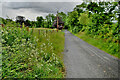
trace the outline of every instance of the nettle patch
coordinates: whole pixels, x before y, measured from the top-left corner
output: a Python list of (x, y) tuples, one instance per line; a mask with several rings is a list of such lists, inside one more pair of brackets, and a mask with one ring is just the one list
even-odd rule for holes
[(54, 48), (53, 44), (50, 40), (51, 36), (47, 37), (45, 43), (41, 43), (41, 40), (46, 37), (47, 34), (43, 35), (40, 35), (40, 37), (33, 36), (31, 31), (29, 32), (23, 27), (24, 28), (10, 27), (5, 27), (1, 29), (2, 35), (2, 78), (36, 78), (34, 77), (43, 78), (62, 78), (63, 76), (62, 70), (64, 66), (63, 67), (63, 63), (60, 59), (59, 56), (54, 53)]

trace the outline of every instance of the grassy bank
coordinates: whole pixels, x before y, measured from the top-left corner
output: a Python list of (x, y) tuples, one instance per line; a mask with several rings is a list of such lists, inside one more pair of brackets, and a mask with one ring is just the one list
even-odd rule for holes
[(32, 29), (28, 32), (23, 26), (23, 28), (11, 27), (5, 27), (1, 29), (2, 33), (2, 77), (3, 79), (8, 78), (63, 78), (65, 73), (64, 73), (65, 71), (62, 56), (64, 55), (60, 54), (63, 52), (64, 48), (64, 33), (60, 31), (58, 32), (52, 31), (40, 30), (40, 33), (38, 29), (33, 29), (33, 32)]
[(76, 34), (74, 34), (74, 35), (85, 41), (94, 46), (108, 53), (109, 54), (118, 58), (120, 58), (120, 56), (118, 50), (118, 44), (116, 43), (106, 41), (102, 39), (100, 39), (94, 38), (89, 35), (84, 33), (85, 32), (80, 32)]
[[(45, 51), (42, 53), (48, 53), (46, 54), (47, 56), (47, 60), (48, 58), (47, 62), (50, 63), (54, 64), (54, 65), (51, 70), (53, 69), (53, 73), (51, 72), (47, 75), (51, 75), (49, 76), (43, 76), (43, 78), (47, 78), (45, 77), (52, 78), (63, 78), (65, 73), (64, 73), (65, 71), (63, 61), (63, 56), (62, 52), (64, 51), (64, 42), (65, 40), (64, 33), (60, 31), (57, 32), (57, 30), (53, 29), (54, 30), (50, 29), (43, 29), (39, 28), (39, 29), (34, 28), (33, 31), (33, 36), (36, 36), (38, 38), (37, 47), (37, 48), (42, 49), (38, 51)], [(52, 59), (55, 61), (51, 61)], [(53, 55), (55, 54), (55, 57)], [(46, 59), (45, 60), (46, 62)], [(55, 60), (54, 59), (55, 58)]]
[[(57, 30), (57, 29), (45, 28), (35, 28), (33, 29), (40, 30)], [(33, 28), (28, 28), (31, 30)]]

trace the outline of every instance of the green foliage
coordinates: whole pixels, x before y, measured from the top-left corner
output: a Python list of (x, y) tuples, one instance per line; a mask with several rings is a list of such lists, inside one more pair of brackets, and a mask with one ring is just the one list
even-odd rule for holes
[(84, 9), (86, 9), (87, 5), (84, 1), (83, 3), (79, 5), (76, 5), (75, 9), (74, 7), (74, 11), (77, 11), (79, 16), (81, 15), (79, 14), (84, 12), (83, 8)]
[(118, 11), (117, 6), (118, 8), (118, 3), (116, 2), (103, 2), (95, 3), (97, 2), (92, 2), (87, 4), (85, 3), (80, 4), (82, 5), (77, 5), (74, 9), (74, 11), (68, 13), (68, 16), (67, 14), (65, 25), (68, 25), (70, 31), (71, 31), (76, 34), (79, 32), (83, 32), (89, 36), (93, 39), (99, 39), (104, 41), (106, 46), (101, 46), (104, 45), (104, 44), (100, 45), (102, 44), (97, 45), (100, 46), (104, 47), (102, 49), (113, 55), (116, 55), (118, 58), (117, 54), (118, 55), (117, 51), (118, 51), (117, 47), (116, 47), (120, 40), (118, 37), (119, 37), (119, 27), (118, 23), (114, 23), (111, 21), (116, 20), (118, 21), (119, 18), (115, 17), (118, 15), (116, 14)]
[(89, 23), (89, 21), (88, 14), (84, 13), (79, 14), (81, 15), (79, 18), (79, 20), (80, 24), (84, 25), (88, 25)]
[(93, 38), (89, 35), (84, 33), (79, 32), (81, 33), (76, 34), (76, 36), (77, 36), (90, 44), (91, 44), (96, 47), (110, 54), (119, 58), (120, 58), (119, 52), (120, 54), (119, 49), (118, 43), (111, 42), (107, 41), (105, 41), (102, 39)]
[(69, 12), (67, 17), (66, 20), (65, 25), (68, 25), (68, 27), (70, 30), (74, 29), (74, 26), (78, 25), (78, 12), (76, 11), (71, 11), (73, 12)]
[[(36, 78), (34, 77), (41, 78), (61, 78), (65, 75), (63, 74), (64, 68), (64, 66), (62, 60), (61, 52), (64, 50), (64, 41), (62, 41), (62, 45), (60, 41), (60, 40), (64, 40), (64, 34), (61, 32), (53, 32), (53, 33), (49, 31), (50, 32), (45, 33), (45, 29), (44, 31), (40, 31), (40, 35), (39, 36), (39, 31), (34, 29), (33, 32), (31, 29), (30, 32), (28, 32), (25, 27), (20, 28), (18, 27), (6, 27), (6, 26), (3, 28), (1, 28), (2, 35), (2, 77), (3, 79), (8, 78)], [(58, 46), (54, 46), (57, 44), (58, 44)], [(60, 47), (60, 48), (58, 47), (59, 45)], [(24, 27), (24, 24), (23, 25)]]
[(64, 12), (60, 12), (62, 13), (58, 13), (58, 16), (62, 18), (62, 22), (63, 20), (65, 23), (66, 15)]
[(53, 26), (53, 22), (55, 18), (54, 14), (49, 14), (46, 16), (46, 20), (44, 26), (45, 24), (45, 28), (49, 28), (53, 27), (52, 24)]
[(78, 33), (80, 31), (78, 26), (75, 26), (72, 30), (73, 33)]
[(44, 23), (44, 21), (42, 16), (36, 18), (37, 22), (35, 23), (37, 23), (36, 27), (44, 27), (43, 21)]
[(92, 13), (97, 13), (104, 12), (104, 7), (98, 6), (98, 4), (94, 2), (92, 2), (88, 4), (87, 8), (88, 10), (94, 12)]

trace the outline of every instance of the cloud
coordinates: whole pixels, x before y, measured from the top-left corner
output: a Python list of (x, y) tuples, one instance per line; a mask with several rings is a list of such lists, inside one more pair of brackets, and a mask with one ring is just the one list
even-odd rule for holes
[(2, 16), (2, 3), (0, 3), (0, 16)]
[(82, 4), (79, 2), (3, 2), (3, 6), (1, 7), (3, 7), (2, 14), (3, 17), (9, 16), (9, 17), (14, 19), (15, 21), (15, 17), (21, 15), (21, 16), (25, 16), (26, 18), (31, 20), (35, 20), (37, 16), (43, 16), (45, 19), (45, 16), (49, 14), (49, 13), (56, 14), (58, 10), (60, 12), (62, 11), (66, 13), (72, 11), (73, 9), (76, 5), (77, 4)]
[(25, 19), (35, 20), (37, 16), (43, 16), (45, 19), (45, 16), (49, 14), (49, 13), (56, 14), (58, 10), (60, 12), (62, 11), (66, 13), (72, 11), (75, 6), (82, 3), (82, 1), (86, 1), (84, 0), (0, 0), (0, 17), (2, 17), (6, 18), (8, 16), (13, 19), (15, 20), (15, 17), (18, 16), (23, 16), (27, 18)]
[(2, 2), (81, 2), (83, 0), (2, 0)]
[(56, 11), (56, 10), (60, 10), (58, 11), (66, 9), (64, 10), (70, 10), (74, 8), (72, 7), (76, 5), (76, 3), (74, 2), (58, 2), (60, 3), (56, 2), (13, 2), (11, 3), (5, 3), (4, 6), (5, 7), (12, 9), (24, 9), (22, 8), (26, 9), (24, 8), (29, 9), (30, 8), (36, 10), (36, 11), (40, 11), (50, 13), (54, 12), (53, 13), (57, 12)]

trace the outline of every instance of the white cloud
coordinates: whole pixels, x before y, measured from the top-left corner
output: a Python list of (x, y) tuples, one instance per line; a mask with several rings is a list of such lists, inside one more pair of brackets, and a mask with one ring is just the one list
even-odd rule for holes
[(0, 18), (2, 15), (2, 3), (0, 3)]
[(3, 18), (7, 18), (7, 16), (12, 19), (15, 20), (16, 16), (23, 16), (27, 19), (31, 20), (35, 20), (37, 16), (43, 16), (43, 17), (47, 15), (49, 13), (36, 12), (31, 9), (28, 9), (24, 8), (26, 9), (22, 8), (24, 9), (18, 9), (20, 10), (14, 9), (4, 8), (4, 10), (2, 12), (2, 16)]
[[(37, 16), (42, 16), (44, 17), (50, 13), (56, 14), (57, 11), (61, 11), (60, 12), (62, 11), (66, 13), (72, 11), (75, 6), (82, 3), (82, 1), (86, 1), (84, 0), (2, 0), (2, 1), (0, 0), (3, 3), (0, 3), (0, 18), (1, 16), (5, 18), (7, 17), (5, 16), (8, 16), (13, 19), (15, 20), (15, 17), (18, 16), (24, 16), (28, 19), (33, 20), (35, 20)], [(92, 0), (92, 1), (96, 1), (94, 0)], [(105, 0), (100, 0), (103, 1)], [(89, 0), (87, 0), (89, 1), (91, 1)]]
[(83, 0), (4, 0), (1, 2), (81, 2)]
[(62, 11), (66, 13), (73, 10), (73, 8), (77, 5), (75, 4), (80, 4), (80, 1), (79, 3), (71, 2), (56, 2), (58, 3), (54, 2), (3, 2), (3, 6), (2, 10), (3, 8), (2, 13), (2, 17), (6, 18), (4, 17), (8, 16), (13, 19), (15, 20), (15, 17), (18, 16), (24, 16), (28, 19), (33, 20), (35, 20), (37, 16), (42, 16), (44, 17), (50, 13), (56, 14), (57, 10), (61, 12)]

